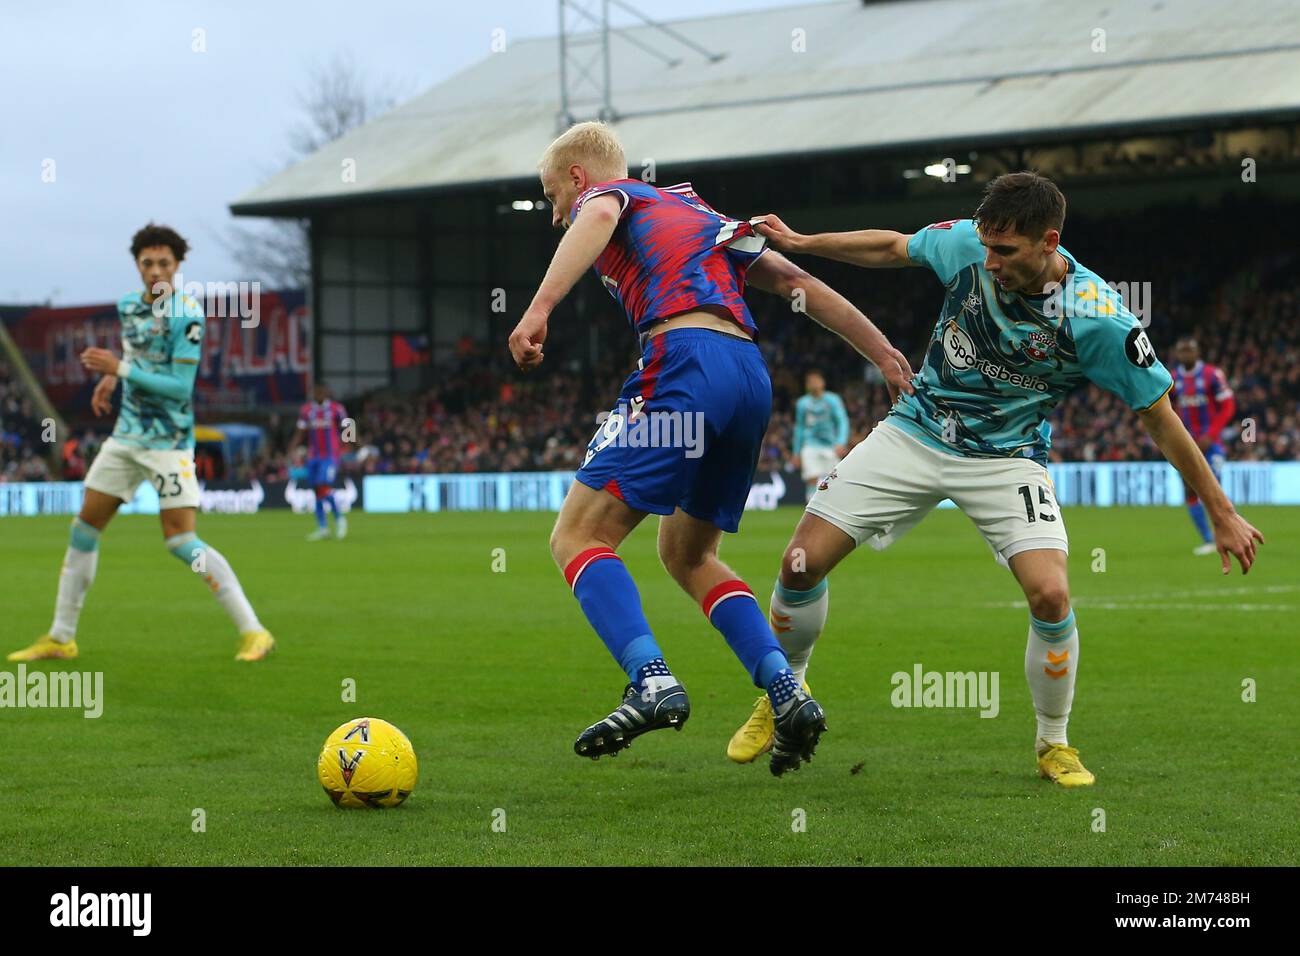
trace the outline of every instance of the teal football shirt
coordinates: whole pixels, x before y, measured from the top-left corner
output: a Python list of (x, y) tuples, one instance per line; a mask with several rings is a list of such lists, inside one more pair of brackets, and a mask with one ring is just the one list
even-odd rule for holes
[(192, 449), (194, 445), (192, 394), (204, 337), (205, 315), (202, 307), (190, 296), (170, 295), (160, 306), (161, 315), (155, 315), (153, 305), (144, 303), (141, 290), (123, 296), (117, 307), (122, 331), (123, 357), (132, 367), (131, 374), (122, 381), (123, 392), (120, 410), (113, 433), (114, 438), (137, 447), (153, 449)]
[(819, 399), (809, 394), (802, 395), (796, 402), (793, 441), (793, 454), (799, 454), (807, 445), (828, 448), (846, 443), (848, 439), (848, 417), (842, 401), (836, 393), (825, 391)]
[(1030, 295), (1003, 290), (983, 266), (985, 251), (971, 219), (932, 224), (913, 235), (908, 244), (908, 257), (934, 271), (946, 288), (945, 300), (914, 385), (917, 393), (900, 397), (888, 419), (928, 445), (952, 454), (981, 457), (1028, 457), (1045, 465), (1051, 439), (1048, 415), (1067, 394), (1086, 380), (1115, 393), (1133, 409), (1145, 409), (1159, 400), (1172, 386), (1171, 376), (1159, 361), (1141, 325), (1106, 282), (1058, 246), (1069, 267), (1059, 289), (1048, 294)]

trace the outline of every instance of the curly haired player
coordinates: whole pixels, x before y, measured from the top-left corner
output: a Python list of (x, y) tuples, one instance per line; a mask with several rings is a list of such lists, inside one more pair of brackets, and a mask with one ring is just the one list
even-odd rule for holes
[(192, 394), (204, 340), (205, 314), (198, 302), (173, 287), (176, 270), (188, 251), (188, 243), (172, 228), (151, 223), (134, 234), (130, 250), (145, 288), (125, 295), (117, 305), (122, 334), (123, 356), (92, 346), (80, 355), (84, 368), (102, 375), (91, 398), (95, 415), (111, 414), (113, 393), (120, 379), (123, 387), (121, 406), (112, 435), (105, 441), (84, 480), (85, 493), (80, 512), (74, 520), (61, 571), (54, 618), (50, 631), (28, 647), (8, 655), (9, 662), (77, 658), (75, 634), (85, 597), (95, 578), (100, 536), (122, 503), (132, 501), (141, 482), (148, 480), (158, 492), (162, 532), (168, 552), (201, 575), (242, 636), (236, 660), (257, 661), (268, 656), (276, 642), (258, 620), (225, 556), (196, 537), (195, 527), (199, 490), (193, 456), (194, 440)]

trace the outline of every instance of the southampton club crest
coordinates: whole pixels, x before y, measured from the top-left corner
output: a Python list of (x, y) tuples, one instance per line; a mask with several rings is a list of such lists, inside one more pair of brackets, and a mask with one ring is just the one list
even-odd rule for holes
[(1055, 337), (1050, 333), (1042, 330), (1035, 330), (1030, 332), (1027, 341), (1022, 344), (1022, 349), (1029, 358), (1037, 363), (1047, 360), (1056, 347)]
[(838, 477), (837, 474), (836, 468), (832, 468), (830, 472), (819, 481), (818, 488), (820, 490), (827, 490), (830, 482)]

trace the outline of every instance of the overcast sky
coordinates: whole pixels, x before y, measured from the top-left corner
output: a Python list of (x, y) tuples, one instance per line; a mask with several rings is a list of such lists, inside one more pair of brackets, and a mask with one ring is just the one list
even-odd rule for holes
[[(493, 29), (504, 28), (507, 40), (558, 32), (557, 0), (371, 0), (110, 0), (45, 0), (37, 2), (0, 1), (0, 304), (45, 302), (66, 306), (113, 301), (139, 281), (127, 251), (131, 234), (151, 218), (174, 225), (194, 246), (184, 270), (188, 281), (243, 279), (219, 241), (232, 221), (226, 206), (287, 162), (287, 130), (300, 116), (299, 96), (311, 67), (340, 54), (351, 57), (368, 81), (417, 94), (488, 54)], [(634, 6), (661, 20), (798, 4), (796, 0), (630, 0)], [(192, 51), (196, 28), (204, 31), (206, 53)]]

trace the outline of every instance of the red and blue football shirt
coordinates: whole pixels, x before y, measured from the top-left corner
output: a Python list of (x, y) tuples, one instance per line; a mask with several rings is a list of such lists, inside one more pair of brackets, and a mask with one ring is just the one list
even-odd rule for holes
[(303, 405), (300, 411), (297, 427), (307, 432), (309, 460), (321, 460), (337, 462), (341, 456), (342, 447), (340, 429), (347, 416), (345, 409), (340, 403), (332, 399), (327, 399), (322, 402), (309, 402)]
[(621, 200), (620, 220), (609, 243), (594, 262), (594, 269), (611, 295), (621, 304), (638, 334), (658, 320), (696, 310), (712, 311), (732, 320), (753, 336), (757, 328), (743, 298), (745, 273), (765, 248), (766, 241), (749, 221), (732, 219), (717, 212), (697, 194), (689, 183), (662, 188), (630, 178), (610, 181), (589, 188), (576, 199), (570, 211), (570, 221), (576, 218), (584, 203), (595, 196), (612, 194)]
[(1215, 366), (1199, 361), (1191, 369), (1177, 367), (1173, 379), (1173, 401), (1190, 434), (1197, 439), (1209, 434), (1211, 444), (1218, 444), (1221, 432), (1235, 412), (1235, 397), (1222, 370)]

